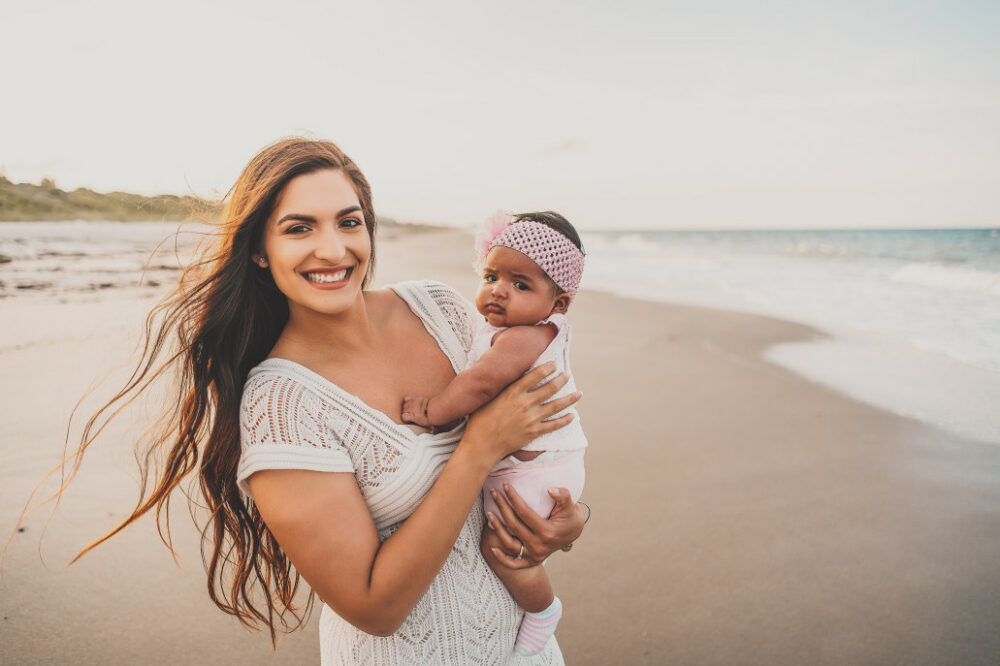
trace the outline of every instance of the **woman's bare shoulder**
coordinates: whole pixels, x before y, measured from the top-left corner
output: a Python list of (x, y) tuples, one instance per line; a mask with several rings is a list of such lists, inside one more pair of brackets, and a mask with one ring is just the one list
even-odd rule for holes
[(396, 292), (389, 288), (383, 288), (364, 291), (367, 311), (370, 319), (379, 322), (396, 319), (400, 317), (408, 317), (412, 314), (407, 304)]

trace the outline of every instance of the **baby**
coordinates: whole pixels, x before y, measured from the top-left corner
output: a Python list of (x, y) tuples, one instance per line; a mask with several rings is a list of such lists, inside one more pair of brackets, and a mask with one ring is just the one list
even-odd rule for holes
[[(487, 321), (473, 343), (467, 367), (439, 394), (432, 397), (406, 396), (401, 417), (407, 422), (430, 427), (448, 424), (477, 410), (532, 367), (551, 361), (570, 379), (555, 397), (577, 392), (569, 367), (570, 328), (564, 316), (579, 287), (585, 259), (578, 233), (566, 219), (552, 211), (511, 216), (501, 213), (494, 215), (476, 239), (482, 278), (475, 305)], [(490, 490), (502, 491), (503, 484), (508, 482), (539, 515), (548, 517), (555, 503), (547, 488), (567, 487), (574, 501), (579, 498), (584, 482), (584, 452), (587, 442), (573, 406), (557, 415), (575, 414), (570, 424), (536, 439), (499, 463), (489, 474), (483, 492), (485, 510), (496, 526), (501, 516)], [(563, 609), (542, 566), (511, 570), (498, 561), (491, 549), (499, 546), (499, 538), (487, 528), (482, 537), (482, 554), (525, 613), (514, 647), (523, 657), (540, 653), (553, 634)]]

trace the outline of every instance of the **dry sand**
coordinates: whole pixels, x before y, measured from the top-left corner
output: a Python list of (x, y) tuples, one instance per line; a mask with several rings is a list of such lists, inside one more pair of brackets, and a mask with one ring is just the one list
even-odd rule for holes
[[(573, 551), (551, 558), (549, 568), (566, 610), (558, 635), (568, 664), (941, 664), (995, 664), (1000, 654), (1000, 447), (961, 440), (918, 423), (867, 407), (762, 361), (760, 352), (773, 343), (819, 335), (808, 328), (772, 319), (698, 308), (651, 304), (585, 291), (572, 308), (575, 373), (585, 396), (580, 410), (590, 441), (586, 498), (594, 515)], [(182, 568), (175, 567), (149, 519), (68, 568), (64, 565), (76, 549), (114, 524), (133, 504), (137, 486), (127, 438), (115, 435), (95, 448), (52, 522), (43, 546), (48, 568), (40, 563), (37, 548), (46, 513), (35, 514), (14, 537), (0, 578), (0, 664), (314, 663), (318, 661), (317, 612), (307, 629), (285, 639), (272, 654), (265, 636), (248, 633), (208, 601), (195, 533), (180, 501), (175, 507), (174, 534)], [(92, 381), (125, 359), (142, 313), (153, 301), (124, 291), (61, 304), (40, 296), (0, 300), (0, 424), (0, 530), (9, 531), (31, 487), (58, 459), (71, 406)], [(380, 246), (379, 283), (425, 277), (445, 280), (471, 296), (468, 237), (455, 231), (389, 231)], [(135, 414), (118, 432), (133, 435), (143, 418)]]

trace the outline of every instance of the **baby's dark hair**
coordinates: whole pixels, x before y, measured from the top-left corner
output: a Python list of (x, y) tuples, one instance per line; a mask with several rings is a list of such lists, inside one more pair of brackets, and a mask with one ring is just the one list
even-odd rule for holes
[(584, 252), (581, 239), (578, 233), (571, 223), (564, 216), (552, 211), (544, 211), (515, 214), (511, 223), (516, 223), (524, 221), (533, 221), (547, 226), (555, 230), (563, 235), (567, 238), (579, 249)]

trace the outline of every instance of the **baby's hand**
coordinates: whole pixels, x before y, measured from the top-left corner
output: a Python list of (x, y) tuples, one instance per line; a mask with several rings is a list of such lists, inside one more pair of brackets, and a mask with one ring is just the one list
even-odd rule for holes
[(401, 418), (404, 422), (411, 423), (426, 427), (431, 425), (427, 417), (427, 406), (430, 399), (420, 396), (406, 396), (403, 402)]

